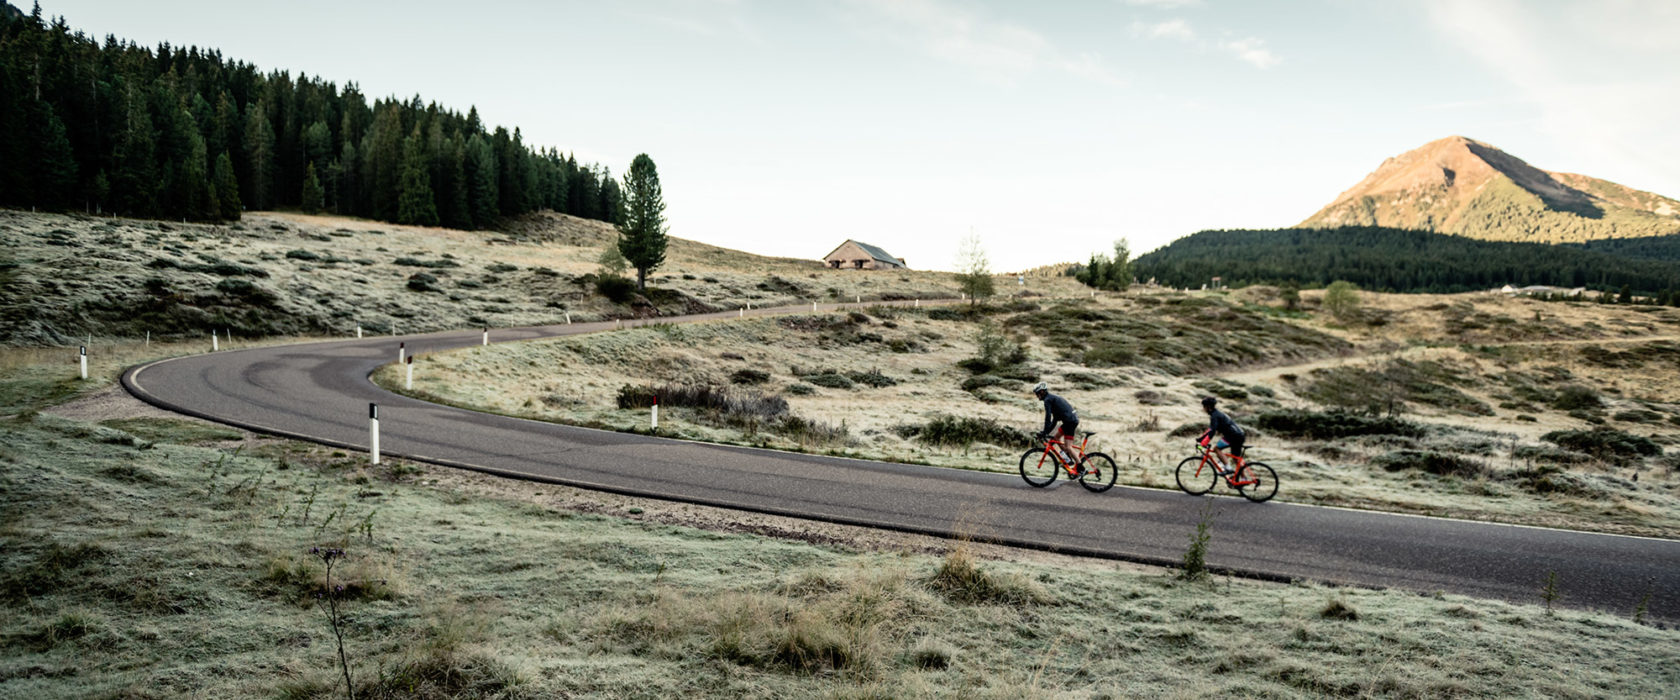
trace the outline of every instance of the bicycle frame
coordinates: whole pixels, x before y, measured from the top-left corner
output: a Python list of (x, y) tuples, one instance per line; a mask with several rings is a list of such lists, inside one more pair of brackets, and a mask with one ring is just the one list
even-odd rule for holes
[(1229, 473), (1221, 475), (1229, 480), (1237, 476), (1237, 472), (1241, 467), (1232, 467), (1232, 456), (1213, 446), (1203, 445), (1198, 442), (1196, 448), (1201, 455), (1201, 460), (1194, 475), (1200, 477), (1204, 468), (1213, 468), (1217, 474), (1222, 468)]
[[(1062, 464), (1062, 467), (1070, 477), (1078, 477), (1078, 463), (1084, 459), (1090, 435), (1088, 434), (1075, 446), (1065, 443), (1060, 443), (1069, 449), (1073, 458), (1072, 463)], [(1045, 439), (1039, 463), (1041, 466), (1045, 459), (1060, 461), (1057, 457), (1053, 455), (1051, 448), (1051, 440)]]

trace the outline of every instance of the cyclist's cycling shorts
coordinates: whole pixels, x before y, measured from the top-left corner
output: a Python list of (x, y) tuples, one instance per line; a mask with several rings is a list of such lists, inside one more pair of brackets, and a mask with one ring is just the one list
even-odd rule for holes
[(1241, 442), (1234, 444), (1228, 444), (1225, 440), (1221, 440), (1217, 443), (1216, 448), (1227, 451), (1230, 455), (1241, 457), (1243, 454), (1244, 444)]

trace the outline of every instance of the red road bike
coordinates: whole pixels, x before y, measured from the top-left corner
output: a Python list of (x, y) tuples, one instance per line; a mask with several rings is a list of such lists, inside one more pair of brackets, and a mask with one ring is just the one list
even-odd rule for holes
[(1198, 454), (1187, 458), (1180, 462), (1175, 471), (1175, 478), (1180, 489), (1191, 495), (1201, 495), (1209, 492), (1222, 478), (1225, 483), (1250, 501), (1261, 502), (1271, 499), (1277, 491), (1278, 485), (1275, 471), (1264, 463), (1244, 459), (1243, 464), (1233, 469), (1234, 458), (1216, 447), (1209, 447), (1198, 442), (1196, 447)]
[(1063, 446), (1071, 452), (1071, 461), (1065, 459), (1051, 446), (1049, 441), (1035, 436), (1034, 446), (1025, 452), (1020, 459), (1020, 474), (1029, 485), (1040, 488), (1046, 487), (1057, 478), (1058, 473), (1065, 472), (1069, 480), (1076, 481), (1089, 491), (1102, 492), (1112, 487), (1117, 479), (1117, 468), (1112, 458), (1101, 452), (1085, 453), (1090, 438), (1096, 434), (1087, 431), (1078, 446)]

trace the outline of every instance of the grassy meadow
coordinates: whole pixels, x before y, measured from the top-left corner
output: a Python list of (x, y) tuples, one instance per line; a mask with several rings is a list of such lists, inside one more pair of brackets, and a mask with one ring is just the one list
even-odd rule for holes
[(344, 337), (360, 326), (370, 333), (412, 333), (486, 326), (505, 327), (618, 318), (632, 318), (822, 301), (956, 298), (958, 289), (949, 272), (827, 270), (817, 258), (839, 241), (818, 243), (809, 260), (763, 257), (671, 237), (666, 264), (650, 277), (648, 293), (609, 298), (596, 288), (600, 256), (617, 234), (609, 224), (551, 213), (529, 215), (512, 223), (510, 231), (469, 231), (405, 226), (350, 218), (253, 211), (231, 226), (0, 211), (0, 322), (0, 344), (26, 346), (74, 344), (79, 336), (171, 339), (205, 337), (212, 328), (246, 338), (308, 334)]
[[(363, 456), (115, 406), (93, 421), (85, 404), (121, 401), (106, 370), (88, 384), (105, 388), (64, 405), (71, 393), (41, 388), (67, 367), (55, 357), (40, 366), (12, 353), (0, 441), (0, 696), (40, 698), (343, 697), (338, 629), (357, 698), (718, 697), (1195, 697), (1428, 696), (1663, 697), (1680, 682), (1680, 643), (1636, 610), (1586, 613), (1565, 585), (1560, 606), (1548, 611), (1539, 580), (1533, 604), (1517, 605), (1452, 596), (1259, 583), (1064, 557), (528, 484), (396, 460), (372, 468)], [(1240, 503), (1208, 502), (1211, 527), (1203, 554), (1217, 557), (1221, 544), (1218, 510)], [(340, 549), (329, 579), (319, 548)]]
[[(1680, 403), (1666, 389), (1680, 379), (1680, 309), (1534, 301), (1493, 295), (1367, 295), (1357, 317), (1337, 319), (1317, 309), (1319, 293), (1308, 292), (1303, 310), (1283, 310), (1274, 289), (1256, 288), (1227, 293), (1148, 290), (1082, 299), (1013, 298), (980, 308), (879, 308), (678, 326), (662, 325), (423, 356), (416, 362), (414, 394), (431, 400), (530, 418), (623, 430), (647, 429), (649, 396), (661, 395), (661, 432), (685, 438), (982, 470), (1012, 471), (1043, 411), (1026, 389), (1041, 379), (1074, 403), (1097, 446), (1121, 462), (1121, 483), (1174, 489), (1172, 471), (1205, 423), (1197, 398), (1213, 393), (1253, 435), (1253, 455), (1278, 469), (1284, 500), (1673, 538), (1680, 532)], [(392, 366), (374, 375), (381, 385), (401, 390), (403, 376)]]

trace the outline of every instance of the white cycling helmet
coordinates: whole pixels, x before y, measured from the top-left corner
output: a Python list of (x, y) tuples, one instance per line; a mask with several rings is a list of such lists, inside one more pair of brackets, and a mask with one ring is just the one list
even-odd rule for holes
[(1039, 382), (1034, 386), (1032, 390), (1035, 395), (1041, 393), (1048, 393), (1048, 387), (1047, 383), (1043, 382)]

